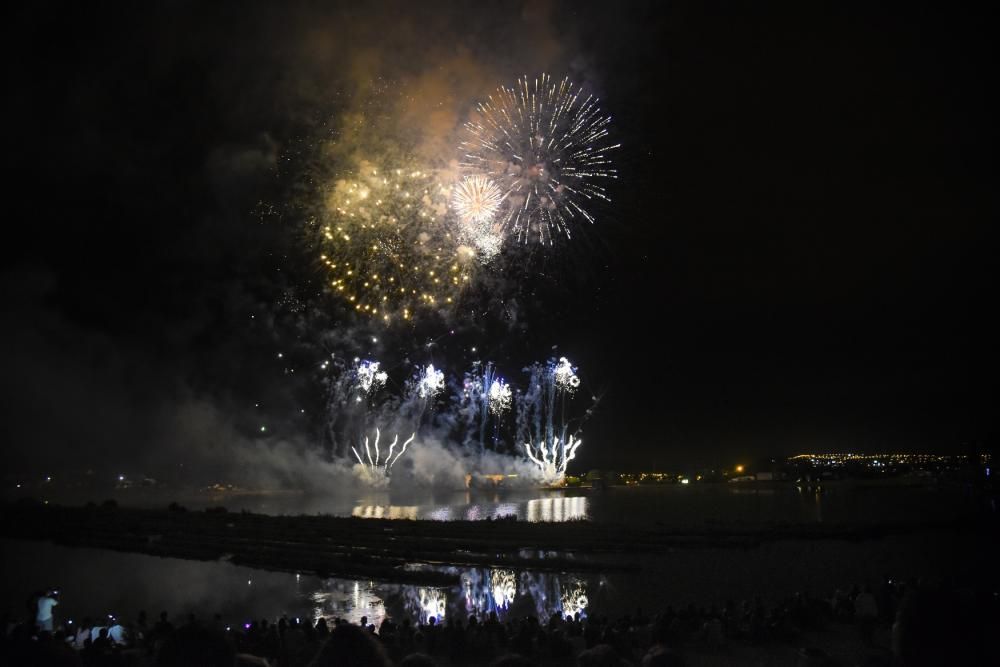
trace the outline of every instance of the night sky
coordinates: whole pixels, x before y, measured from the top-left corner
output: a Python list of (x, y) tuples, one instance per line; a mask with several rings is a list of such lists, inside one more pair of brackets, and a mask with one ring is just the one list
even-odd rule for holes
[[(271, 437), (308, 444), (320, 432), (321, 387), (310, 373), (319, 351), (357, 336), (343, 351), (418, 362), (431, 358), (457, 372), (472, 359), (472, 345), (514, 376), (529, 361), (563, 353), (580, 366), (587, 391), (602, 398), (586, 427), (579, 467), (651, 468), (693, 464), (727, 465), (764, 456), (836, 450), (961, 452), (995, 437), (993, 390), (997, 371), (992, 224), (996, 217), (992, 31), (987, 18), (955, 9), (872, 12), (868, 6), (766, 10), (753, 3), (608, 3), (587, 8), (577, 3), (396, 3), (176, 3), (91, 6), (32, 4), (5, 20), (5, 178), (2, 348), (7, 355), (0, 392), (5, 455), (15, 471), (89, 467), (153, 472), (181, 461), (225, 461), (229, 446), (271, 446), (252, 435), (265, 422)], [(613, 204), (574, 242), (513, 261), (494, 303), (384, 334), (376, 346), (322, 292), (291, 201), (309, 190), (303, 167), (373, 80), (387, 82), (402, 101), (383, 112), (431, 156), (477, 98), (524, 73), (567, 74), (598, 91), (621, 143)]]

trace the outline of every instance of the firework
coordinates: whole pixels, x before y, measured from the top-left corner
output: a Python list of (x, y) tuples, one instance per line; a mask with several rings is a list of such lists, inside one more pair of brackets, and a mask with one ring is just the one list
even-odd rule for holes
[(530, 374), (528, 389), (517, 396), (517, 436), (530, 462), (536, 466), (543, 482), (550, 484), (560, 484), (564, 479), (569, 462), (573, 459), (582, 442), (570, 429), (571, 421), (568, 416), (567, 400), (572, 398), (581, 383), (575, 369), (565, 356), (557, 359), (551, 358), (544, 364), (536, 363), (526, 369)]
[(489, 408), (490, 412), (496, 416), (502, 416), (511, 406), (512, 393), (509, 385), (503, 380), (498, 378), (493, 380), (488, 392)]
[(468, 223), (478, 224), (491, 222), (495, 216), (503, 200), (503, 195), (497, 185), (490, 179), (481, 175), (467, 176), (454, 188), (452, 198), (452, 206), (462, 221)]
[(363, 360), (355, 359), (356, 366), (355, 371), (356, 385), (361, 392), (365, 394), (370, 394), (383, 386), (387, 380), (388, 376), (386, 372), (379, 370), (380, 363), (376, 361)]
[(470, 173), (488, 176), (497, 186), (502, 198), (496, 213), (496, 221), (502, 229), (522, 242), (535, 240), (550, 244), (557, 233), (570, 237), (574, 223), (582, 218), (593, 224), (595, 217), (589, 210), (594, 202), (611, 202), (606, 189), (598, 183), (618, 177), (609, 155), (621, 145), (609, 142), (610, 117), (603, 114), (594, 95), (587, 95), (566, 78), (557, 84), (546, 73), (531, 81), (522, 77), (515, 88), (500, 87), (488, 100), (477, 105), (478, 117), (465, 125), (467, 139), (460, 144), (461, 167)]
[(445, 377), (443, 372), (434, 368), (433, 364), (429, 364), (424, 370), (420, 377), (418, 388), (418, 396), (422, 399), (434, 398), (445, 386)]
[[(394, 458), (393, 454), (399, 439), (398, 435), (394, 436), (393, 440), (390, 444), (386, 456), (382, 458), (379, 445), (380, 439), (380, 431), (377, 427), (373, 448), (366, 435), (364, 443), (365, 458), (353, 445), (351, 448), (359, 463), (373, 482), (386, 481), (391, 468), (405, 452), (407, 447), (415, 438), (415, 432), (404, 442)], [(374, 458), (372, 453), (374, 450)]]
[(538, 467), (543, 480), (547, 483), (559, 483), (564, 479), (568, 463), (575, 458), (577, 448), (582, 444), (582, 440), (569, 436), (565, 441), (557, 437), (548, 442), (543, 440), (535, 445), (525, 442), (524, 447), (529, 460)]
[(465, 446), (476, 446), (481, 454), (486, 451), (488, 443), (493, 450), (501, 449), (500, 428), (500, 419), (511, 404), (512, 394), (509, 386), (495, 375), (495, 369), (492, 362), (482, 363), (477, 361), (464, 377), (461, 390), (457, 397), (458, 416), (463, 426)]
[(574, 393), (579, 386), (580, 382), (579, 378), (576, 374), (576, 368), (570, 363), (566, 357), (561, 357), (552, 372), (554, 381), (557, 388), (570, 394)]
[[(355, 358), (350, 366), (346, 366), (343, 361), (333, 356), (332, 361), (336, 375), (328, 381), (328, 394), (326, 410), (326, 429), (335, 454), (340, 457), (349, 457), (349, 443), (356, 442), (363, 424), (369, 423), (368, 415), (377, 402), (377, 395), (387, 382), (388, 374), (381, 370), (381, 363), (374, 360)], [(324, 360), (320, 367), (324, 371), (329, 367), (331, 360)]]
[(309, 224), (320, 253), (320, 263), (328, 273), (327, 288), (357, 313), (386, 323), (414, 318), (421, 310), (448, 310), (471, 281), (475, 265), (476, 252), (447, 225), (449, 187), (442, 184), (434, 174), (405, 159), (392, 161), (406, 167), (387, 169), (363, 161), (356, 172), (345, 175), (330, 186), (321, 211)]
[(485, 264), (500, 252), (503, 237), (500, 226), (493, 222), (503, 200), (503, 195), (497, 185), (490, 179), (480, 174), (466, 177), (454, 187), (452, 197), (452, 206), (458, 217), (458, 234), (478, 251), (480, 260)]

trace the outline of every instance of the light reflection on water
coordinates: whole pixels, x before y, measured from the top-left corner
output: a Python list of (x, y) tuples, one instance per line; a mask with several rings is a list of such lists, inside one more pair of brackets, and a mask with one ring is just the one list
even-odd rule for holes
[(483, 502), (466, 505), (423, 506), (411, 505), (356, 505), (351, 512), (351, 516), (365, 518), (408, 519), (427, 519), (440, 521), (459, 520), (475, 521), (489, 519), (495, 520), (507, 517), (515, 517), (519, 520), (531, 522), (558, 522), (589, 519), (587, 498), (583, 496), (566, 497), (559, 496), (532, 499), (525, 502)]
[(508, 569), (492, 568), (463, 570), (460, 575), (462, 596), (459, 603), (464, 613), (480, 615), (495, 613), (502, 619), (511, 613), (517, 615), (532, 613), (542, 620), (557, 612), (570, 615), (577, 613), (584, 615), (588, 602), (586, 580), (573, 575), (545, 573), (516, 572)]
[(0, 580), (0, 598), (12, 603), (26, 599), (36, 588), (56, 584), (63, 593), (56, 620), (111, 614), (132, 621), (142, 608), (150, 612), (165, 610), (173, 618), (193, 613), (201, 619), (219, 613), (226, 623), (243, 623), (262, 618), (342, 618), (358, 624), (363, 616), (377, 626), (387, 617), (425, 622), (432, 616), (438, 620), (495, 612), (502, 618), (531, 613), (545, 619), (554, 612), (574, 613), (586, 609), (592, 581), (604, 582), (604, 578), (582, 578), (571, 574), (522, 572), (499, 568), (444, 568), (458, 582), (445, 588), (383, 583), (351, 578), (321, 578), (313, 575), (255, 570), (222, 561), (192, 561), (86, 548), (65, 547), (49, 543), (0, 539), (0, 561), (8, 575)]
[(418, 506), (411, 506), (359, 505), (352, 510), (352, 516), (356, 517), (367, 518), (407, 519), (414, 520), (418, 519)]
[(368, 618), (368, 622), (379, 625), (386, 616), (385, 606), (373, 582), (332, 578), (314, 581), (317, 587), (309, 596), (313, 604), (312, 615), (314, 623), (321, 617), (341, 617), (358, 624), (363, 616)]
[[(231, 512), (246, 511), (274, 515), (321, 514), (344, 516), (445, 520), (493, 519), (512, 515), (521, 521), (552, 521), (584, 519), (598, 523), (657, 524), (680, 527), (703, 526), (706, 522), (727, 524), (818, 523), (866, 523), (909, 521), (918, 516), (923, 521), (947, 520), (979, 510), (966, 494), (949, 492), (933, 486), (868, 486), (848, 480), (800, 490), (794, 484), (770, 485), (707, 484), (613, 487), (604, 490), (586, 489), (541, 490), (520, 488), (457, 491), (434, 489), (343, 491), (329, 494), (261, 492), (186, 496), (175, 490), (127, 489), (116, 498), (121, 505), (161, 508), (176, 500), (190, 509), (224, 506)], [(77, 498), (67, 504), (80, 504), (91, 498)]]
[(551, 497), (531, 500), (527, 502), (527, 521), (532, 522), (560, 522), (574, 520), (580, 520), (588, 518), (587, 505), (587, 498), (580, 496), (575, 497)]
[(313, 619), (339, 617), (358, 624), (363, 616), (377, 627), (388, 615), (397, 620), (405, 616), (424, 624), (433, 618), (439, 623), (454, 615), (463, 618), (473, 614), (482, 618), (494, 612), (502, 620), (512, 615), (532, 614), (543, 620), (555, 612), (586, 615), (588, 582), (582, 578), (568, 574), (520, 572), (499, 568), (480, 568), (458, 569), (452, 568), (445, 571), (458, 575), (460, 583), (453, 588), (441, 588), (367, 582), (332, 578), (316, 581), (318, 588), (310, 594)]

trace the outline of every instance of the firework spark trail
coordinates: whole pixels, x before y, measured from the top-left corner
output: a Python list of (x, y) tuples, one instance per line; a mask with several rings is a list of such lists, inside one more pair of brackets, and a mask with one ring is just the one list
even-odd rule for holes
[(435, 368), (433, 364), (418, 367), (404, 385), (402, 400), (398, 409), (398, 414), (400, 421), (411, 425), (414, 430), (421, 430), (428, 416), (433, 416), (439, 394), (446, 387), (446, 377), (444, 372)]
[(573, 222), (578, 216), (593, 224), (595, 217), (587, 209), (595, 201), (611, 202), (607, 190), (596, 182), (619, 177), (609, 155), (621, 145), (609, 143), (610, 116), (602, 115), (597, 98), (590, 95), (581, 100), (582, 91), (566, 78), (556, 85), (546, 73), (530, 82), (527, 77), (518, 80), (517, 89), (502, 87), (477, 106), (478, 118), (465, 124), (468, 139), (460, 143), (461, 167), (472, 174), (486, 175), (499, 186), (503, 199), (497, 215), (500, 226), (522, 244), (534, 239), (551, 244), (556, 233), (571, 237)]
[(569, 431), (569, 422), (567, 418), (566, 397), (571, 397), (580, 383), (576, 370), (566, 357), (550, 359), (544, 364), (536, 363), (526, 369), (529, 373), (529, 385), (526, 391), (518, 395), (517, 436), (523, 447), (528, 458), (538, 469), (544, 482), (551, 484), (557, 484), (563, 482), (568, 464), (574, 457), (582, 441)]
[(398, 442), (399, 436), (395, 435), (389, 447), (389, 451), (384, 461), (381, 457), (379, 446), (380, 434), (380, 429), (376, 428), (376, 434), (374, 444), (375, 456), (373, 460), (368, 436), (365, 437), (365, 452), (367, 459), (367, 464), (358, 450), (352, 446), (351, 448), (360, 465), (364, 468), (372, 483), (385, 483), (392, 467), (404, 454), (408, 445), (415, 439), (415, 432), (405, 441), (394, 459), (392, 455), (394, 449)]
[(565, 476), (568, 464), (575, 456), (577, 448), (582, 444), (582, 440), (570, 435), (567, 440), (561, 441), (558, 437), (547, 443), (543, 440), (533, 447), (531, 443), (525, 443), (524, 447), (529, 460), (538, 467), (542, 475), (543, 480), (550, 483), (560, 482)]
[[(388, 374), (380, 369), (380, 362), (371, 360), (355, 358), (350, 366), (345, 368), (341, 362), (334, 361), (341, 373), (329, 382), (329, 390), (326, 420), (327, 432), (335, 454), (339, 456), (349, 456), (347, 443), (353, 441), (361, 425), (367, 421), (367, 416), (377, 393), (384, 387), (388, 379)], [(325, 361), (321, 368), (326, 369), (329, 363)]]
[(499, 444), (499, 429), (502, 416), (510, 406), (511, 392), (509, 385), (496, 375), (495, 367), (492, 362), (482, 363), (477, 361), (470, 371), (466, 372), (457, 398), (458, 412), (464, 424), (464, 446), (475, 445), (481, 455), (487, 450), (487, 431), (491, 421), (493, 426), (492, 445), (495, 449)]

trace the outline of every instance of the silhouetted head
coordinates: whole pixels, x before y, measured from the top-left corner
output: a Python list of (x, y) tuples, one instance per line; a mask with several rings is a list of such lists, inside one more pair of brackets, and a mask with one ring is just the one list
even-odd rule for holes
[(536, 663), (522, 656), (515, 654), (509, 654), (495, 659), (490, 665), (490, 667), (536, 667)]
[(611, 646), (606, 644), (599, 644), (591, 648), (580, 653), (577, 660), (579, 667), (621, 667), (628, 664), (622, 660)]
[(644, 657), (641, 663), (641, 667), (683, 667), (685, 663), (682, 657), (677, 653), (668, 648), (659, 645), (651, 648)]
[(414, 653), (406, 657), (399, 663), (399, 667), (438, 667), (438, 663), (431, 657), (422, 653)]
[(373, 635), (360, 627), (346, 624), (335, 627), (331, 632), (329, 637), (311, 663), (312, 667), (331, 667), (343, 665), (348, 665), (362, 667), (389, 667), (391, 663), (381, 645)]
[(232, 667), (235, 660), (235, 651), (226, 640), (222, 633), (194, 625), (188, 625), (173, 632), (165, 640), (159, 652), (156, 662), (157, 667)]

